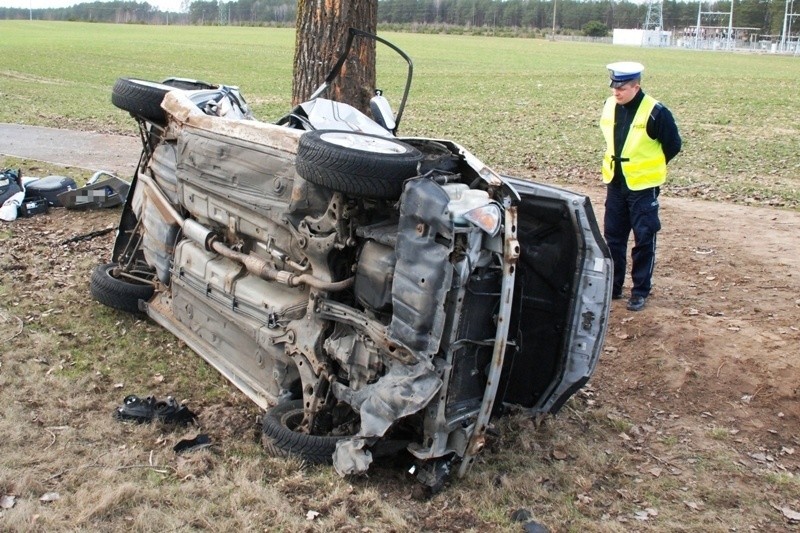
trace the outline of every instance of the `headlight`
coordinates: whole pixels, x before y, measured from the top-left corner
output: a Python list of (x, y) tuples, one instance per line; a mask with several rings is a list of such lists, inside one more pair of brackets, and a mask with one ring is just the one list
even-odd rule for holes
[(501, 226), (502, 214), (500, 206), (495, 203), (490, 203), (485, 205), (468, 211), (463, 214), (463, 218), (481, 229), (492, 237), (496, 236)]

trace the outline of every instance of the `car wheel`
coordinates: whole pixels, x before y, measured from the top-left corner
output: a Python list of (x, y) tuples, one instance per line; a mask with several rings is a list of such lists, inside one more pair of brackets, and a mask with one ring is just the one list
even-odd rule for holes
[(175, 90), (173, 86), (155, 82), (137, 79), (119, 78), (112, 89), (112, 102), (115, 106), (128, 112), (135, 116), (161, 126), (166, 125), (167, 117), (160, 105), (168, 91)]
[(154, 292), (154, 287), (148, 283), (139, 283), (126, 279), (115, 277), (114, 270), (118, 265), (114, 263), (99, 265), (93, 271), (90, 282), (90, 291), (95, 300), (109, 307), (131, 313), (139, 313), (139, 300), (149, 300)]
[(277, 457), (297, 456), (312, 464), (330, 464), (338, 441), (348, 438), (348, 436), (315, 435), (296, 432), (297, 428), (304, 419), (303, 400), (293, 400), (276, 406), (267, 411), (263, 417), (262, 430), (262, 443), (267, 452)]
[(304, 133), (300, 139), (296, 159), (296, 166), (298, 174), (309, 182), (352, 196), (394, 200), (401, 196), (403, 181), (417, 174), (417, 167), (423, 157), (420, 151), (406, 143), (388, 137), (347, 131), (325, 130), (317, 130)]

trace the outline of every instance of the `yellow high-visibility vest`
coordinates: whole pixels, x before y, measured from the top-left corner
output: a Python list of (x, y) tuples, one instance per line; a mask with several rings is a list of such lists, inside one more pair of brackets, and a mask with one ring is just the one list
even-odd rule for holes
[(652, 139), (647, 135), (646, 128), (648, 118), (658, 102), (648, 95), (644, 95), (636, 114), (632, 122), (619, 157), (621, 161), (615, 162), (614, 157), (615, 152), (614, 141), (615, 99), (610, 96), (606, 101), (600, 121), (600, 127), (606, 141), (606, 151), (604, 155), (602, 166), (603, 183), (610, 183), (614, 175), (614, 164), (620, 164), (629, 190), (641, 190), (646, 188), (660, 186), (666, 181), (667, 169), (666, 159), (659, 141)]

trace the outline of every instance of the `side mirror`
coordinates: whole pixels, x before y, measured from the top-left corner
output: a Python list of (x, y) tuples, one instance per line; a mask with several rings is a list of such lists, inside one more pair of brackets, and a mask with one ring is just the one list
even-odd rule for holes
[(374, 120), (380, 125), (389, 131), (394, 134), (396, 129), (396, 124), (391, 106), (386, 98), (382, 95), (382, 91), (378, 89), (375, 91), (375, 95), (370, 101), (370, 107)]

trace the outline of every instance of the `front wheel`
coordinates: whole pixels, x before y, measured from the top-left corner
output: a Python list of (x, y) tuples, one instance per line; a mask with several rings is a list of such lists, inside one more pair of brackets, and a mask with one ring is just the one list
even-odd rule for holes
[(139, 313), (139, 300), (149, 300), (155, 291), (153, 285), (143, 282), (139, 283), (129, 279), (116, 276), (114, 271), (118, 264), (113, 262), (108, 264), (98, 265), (93, 271), (90, 282), (90, 291), (95, 300), (109, 307), (134, 314)]
[(391, 200), (395, 200), (401, 196), (403, 181), (418, 174), (418, 163), (423, 159), (422, 152), (412, 146), (393, 138), (348, 131), (326, 130), (317, 130), (304, 133), (300, 139), (296, 157), (296, 166), (298, 174), (307, 181), (351, 196)]
[(302, 422), (304, 417), (303, 400), (294, 400), (277, 405), (266, 412), (263, 418), (262, 443), (268, 454), (279, 457), (296, 456), (312, 464), (330, 464), (337, 442), (348, 437), (341, 436), (316, 435), (301, 433), (296, 431)]

